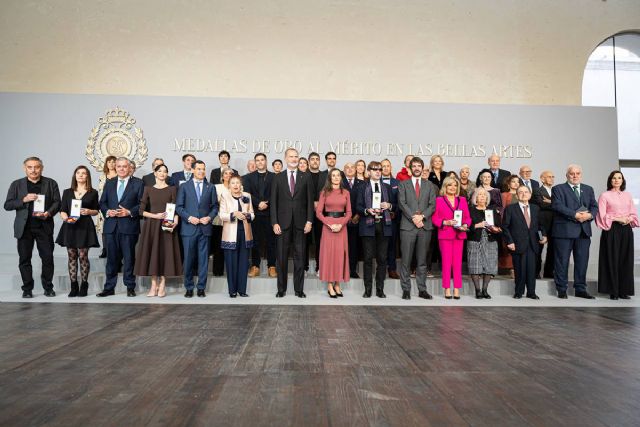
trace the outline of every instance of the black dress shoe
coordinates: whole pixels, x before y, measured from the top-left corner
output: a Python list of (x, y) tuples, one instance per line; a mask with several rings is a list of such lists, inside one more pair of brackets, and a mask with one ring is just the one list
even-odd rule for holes
[(351, 273), (350, 276), (350, 278), (354, 279), (358, 279), (360, 278), (358, 274), (356, 273)]
[(540, 298), (536, 294), (533, 294), (525, 296), (530, 299), (539, 300)]
[(521, 299), (522, 297), (522, 295), (516, 294), (514, 294), (513, 298), (516, 299)]
[(235, 293), (233, 293), (231, 294), (230, 295), (231, 298), (236, 298), (237, 296), (237, 294)]
[(622, 299), (627, 300), (631, 299), (631, 297), (627, 295), (620, 295), (619, 298)]
[(111, 296), (115, 295), (115, 291), (113, 290), (103, 290), (103, 291), (97, 294), (96, 296), (99, 297), (104, 297)]
[(376, 296), (380, 298), (386, 298), (386, 296), (383, 291), (379, 290), (381, 291), (376, 291)]
[(132, 288), (127, 288), (127, 297), (136, 297), (136, 293), (134, 289)]
[(79, 293), (79, 286), (78, 282), (71, 282), (70, 285), (70, 291), (68, 295), (68, 297), (77, 297)]
[(452, 295), (447, 295), (449, 296), (445, 295), (445, 299), (452, 299), (453, 298)]
[(568, 297), (566, 291), (558, 291), (558, 298), (563, 299), (568, 299)]
[(460, 296), (453, 296), (453, 299), (458, 300), (460, 299)]
[(618, 300), (619, 298), (618, 296), (610, 295), (610, 299), (613, 300)]
[(364, 293), (363, 294), (363, 298), (370, 298), (372, 295), (372, 290), (370, 289), (365, 289)]
[(302, 292), (296, 292), (296, 296), (300, 298), (306, 298), (306, 294), (305, 293), (301, 291)]
[(197, 292), (197, 296), (199, 297), (203, 297), (207, 296), (205, 294), (205, 290), (203, 289), (198, 289)]
[(55, 291), (53, 289), (49, 289), (44, 291), (44, 296), (49, 297), (55, 297), (56, 295)]
[(410, 292), (411, 291), (403, 291), (402, 298), (402, 299), (406, 300), (410, 300), (411, 299)]
[(286, 293), (284, 292), (277, 292), (276, 294), (276, 298), (280, 298), (284, 297)]
[(192, 298), (193, 296), (193, 289), (189, 290), (186, 290), (185, 295), (183, 295), (187, 298)]
[(33, 298), (33, 295), (31, 290), (24, 290), (22, 294), (22, 298)]
[(426, 291), (419, 291), (419, 298), (428, 299), (430, 300), (433, 299), (432, 295), (430, 294)]
[(106, 258), (107, 256), (106, 251), (104, 248), (99, 256), (99, 258)]
[(241, 297), (249, 297), (249, 295), (245, 293), (240, 292), (237, 294)]
[(577, 292), (575, 293), (575, 297), (587, 299), (595, 299), (595, 297), (589, 294), (589, 293), (585, 291), (583, 292)]

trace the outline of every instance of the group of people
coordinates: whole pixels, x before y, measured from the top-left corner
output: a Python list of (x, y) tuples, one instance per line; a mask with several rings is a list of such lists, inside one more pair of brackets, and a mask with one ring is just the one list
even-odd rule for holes
[[(220, 166), (212, 170), (207, 181), (205, 162), (188, 153), (182, 157), (183, 170), (171, 174), (161, 158), (153, 160), (153, 172), (140, 179), (133, 175), (136, 167), (128, 158), (107, 157), (97, 190), (93, 187), (89, 168), (79, 165), (72, 175), (71, 186), (60, 195), (56, 180), (42, 176), (43, 162), (35, 156), (24, 160), (25, 177), (12, 182), (4, 205), (6, 210), (15, 210), (14, 234), (17, 240), (23, 298), (31, 298), (34, 285), (31, 263), (34, 242), (42, 260), (42, 284), (45, 296), (56, 296), (53, 287), (54, 216), (59, 213), (63, 223), (54, 242), (67, 249), (71, 298), (88, 295), (89, 249), (100, 245), (97, 234), (102, 234), (103, 254), (106, 258), (106, 279), (99, 297), (114, 295), (118, 273), (122, 272), (128, 297), (135, 297), (136, 276), (151, 277), (150, 297), (166, 295), (165, 278), (184, 276), (185, 297), (205, 297), (209, 257), (213, 255), (213, 276), (226, 275), (230, 297), (247, 297), (247, 278), (260, 276), (261, 258), (267, 258), (267, 276), (277, 278), (277, 298), (287, 295), (289, 256), (293, 251), (293, 282), (295, 295), (304, 299), (305, 270), (309, 269), (309, 243), (315, 241), (315, 268), (331, 299), (342, 297), (344, 285), (357, 276), (357, 263), (363, 259), (364, 298), (374, 295), (383, 299), (385, 277), (400, 279), (404, 299), (411, 299), (411, 277), (415, 277), (419, 298), (431, 299), (425, 280), (433, 275), (433, 264), (440, 260), (445, 299), (460, 299), (464, 257), (477, 299), (489, 299), (488, 285), (501, 268), (510, 271), (515, 282), (514, 298), (536, 298), (536, 278), (553, 277), (559, 298), (567, 298), (569, 258), (573, 255), (575, 297), (593, 299), (585, 284), (593, 222), (602, 229), (597, 289), (615, 299), (627, 299), (634, 294), (632, 229), (640, 224), (622, 172), (613, 170), (607, 180), (607, 190), (596, 200), (593, 188), (583, 183), (580, 165), (568, 165), (565, 182), (555, 185), (552, 171), (542, 171), (539, 182), (533, 179), (530, 166), (521, 166), (518, 176), (500, 168), (500, 157), (492, 154), (474, 182), (466, 165), (458, 173), (444, 171), (444, 157), (434, 154), (427, 165), (420, 157), (406, 156), (403, 168), (394, 178), (390, 160), (347, 163), (342, 170), (336, 168), (337, 156), (332, 152), (325, 154), (326, 170), (320, 171), (320, 154), (311, 152), (305, 159), (292, 147), (284, 152), (284, 162), (277, 159), (269, 172), (266, 153), (257, 153), (247, 164), (248, 173), (242, 177), (229, 166), (230, 155), (226, 150), (219, 153)], [(544, 245), (548, 246), (543, 270), (541, 254)]]

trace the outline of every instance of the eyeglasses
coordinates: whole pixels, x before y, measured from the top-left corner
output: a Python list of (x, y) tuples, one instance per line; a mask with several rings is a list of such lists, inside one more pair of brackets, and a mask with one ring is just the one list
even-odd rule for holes
[(369, 169), (371, 171), (380, 171), (383, 169), (378, 167), (374, 167)]

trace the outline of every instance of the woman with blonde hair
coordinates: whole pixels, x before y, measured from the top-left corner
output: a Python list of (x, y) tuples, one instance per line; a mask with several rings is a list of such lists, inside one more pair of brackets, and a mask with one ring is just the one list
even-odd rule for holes
[[(498, 266), (498, 242), (497, 235), (501, 232), (500, 225), (500, 218), (496, 210), (488, 207), (490, 197), (488, 192), (484, 187), (479, 187), (472, 194), (470, 211), (471, 225), (467, 237), (467, 253), (468, 267), (475, 289), (476, 299), (491, 299), (487, 291), (490, 280), (497, 274)], [(482, 289), (480, 283), (482, 277)]]

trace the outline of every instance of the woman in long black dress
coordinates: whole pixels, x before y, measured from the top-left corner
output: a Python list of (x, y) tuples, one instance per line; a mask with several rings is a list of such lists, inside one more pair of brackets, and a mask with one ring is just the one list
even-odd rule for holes
[[(91, 217), (97, 215), (99, 211), (98, 191), (92, 188), (90, 171), (87, 167), (81, 165), (76, 168), (72, 177), (71, 187), (63, 191), (60, 214), (63, 223), (56, 240), (57, 244), (67, 248), (68, 258), (68, 267), (71, 286), (69, 297), (86, 297), (88, 290), (88, 278), (90, 270), (90, 263), (88, 257), (89, 248), (99, 246), (95, 225)], [(81, 281), (80, 287), (78, 283), (78, 260), (80, 265)]]

